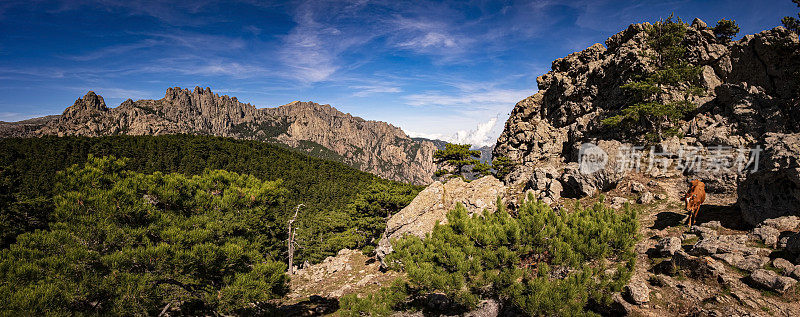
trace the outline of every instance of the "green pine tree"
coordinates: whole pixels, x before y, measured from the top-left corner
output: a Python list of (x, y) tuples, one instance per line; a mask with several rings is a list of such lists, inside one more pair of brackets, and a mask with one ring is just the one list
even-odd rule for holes
[[(481, 154), (479, 150), (470, 150), (471, 146), (470, 144), (457, 144), (447, 143), (444, 150), (437, 150), (434, 154), (434, 162), (443, 167), (435, 172), (435, 177), (460, 177), (465, 178), (465, 174), (467, 171), (464, 167), (473, 166), (480, 163), (479, 159)], [(476, 171), (480, 172), (483, 167), (482, 166)]]
[(713, 31), (718, 40), (723, 42), (727, 42), (731, 41), (733, 37), (739, 33), (740, 29), (734, 20), (721, 19), (713, 29)]
[[(661, 141), (664, 137), (678, 134), (678, 123), (696, 107), (690, 100), (691, 96), (702, 95), (704, 92), (698, 83), (701, 68), (687, 62), (685, 57), (687, 49), (684, 40), (688, 25), (670, 15), (667, 19), (661, 20), (646, 28), (646, 42), (650, 52), (645, 54), (654, 70), (645, 74), (638, 79), (621, 86), (628, 96), (629, 105), (622, 108), (620, 112), (603, 120), (604, 124), (617, 128), (624, 128), (636, 135), (643, 135), (646, 141), (654, 143)], [(683, 95), (683, 99), (675, 100), (670, 96), (676, 91)]]
[(97, 315), (156, 315), (167, 306), (178, 306), (185, 314), (230, 314), (249, 309), (253, 303), (280, 297), (287, 292), (286, 265), (270, 256), (275, 239), (269, 216), (279, 208), (287, 193), (280, 181), (261, 181), (252, 176), (212, 169), (192, 177), (179, 174), (144, 174), (126, 170), (126, 160), (90, 157), (85, 165), (74, 165), (59, 174), (60, 182), (55, 185), (54, 209), (49, 229), (25, 233), (17, 237), (16, 243), (0, 252), (0, 313), (16, 315), (86, 314)]
[[(789, 16), (784, 17), (781, 21), (786, 28), (796, 33), (800, 33), (800, 13), (798, 13), (798, 18), (796, 18)], [(791, 0), (799, 7), (800, 7), (800, 0)]]

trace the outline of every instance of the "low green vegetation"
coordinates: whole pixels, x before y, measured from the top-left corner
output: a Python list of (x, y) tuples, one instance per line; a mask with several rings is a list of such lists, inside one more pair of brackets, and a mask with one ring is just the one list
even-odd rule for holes
[[(688, 25), (679, 19), (672, 16), (646, 27), (646, 41), (649, 51), (645, 54), (653, 69), (620, 87), (626, 94), (627, 101), (620, 111), (603, 120), (604, 124), (613, 128), (624, 128), (627, 134), (642, 135), (647, 142), (658, 143), (665, 137), (679, 134), (679, 124), (687, 114), (694, 110), (696, 106), (691, 101), (692, 96), (702, 95), (705, 91), (699, 86), (700, 67), (689, 63), (686, 58), (687, 45), (684, 41)], [(674, 99), (672, 95), (675, 91), (680, 92), (682, 98)], [(722, 27), (727, 35), (730, 30), (725, 22)]]
[(357, 294), (351, 294), (344, 296), (340, 299), (340, 304), (341, 308), (338, 313), (342, 316), (350, 316), (354, 317), (365, 316), (379, 317), (392, 315), (396, 311), (405, 311), (406, 307), (406, 303), (409, 296), (410, 289), (407, 281), (398, 278), (391, 286), (382, 288), (376, 292), (367, 294), (362, 298), (358, 297)]
[(76, 164), (80, 166), (86, 163), (90, 154), (100, 157), (110, 155), (127, 158), (126, 169), (145, 174), (159, 172), (198, 175), (209, 169), (220, 169), (236, 173), (252, 175), (264, 181), (281, 181), (286, 193), (280, 205), (270, 211), (270, 227), (276, 232), (270, 237), (278, 252), (285, 252), (287, 219), (298, 204), (304, 204), (296, 221), (299, 247), (295, 257), (297, 265), (306, 261), (317, 262), (343, 248), (370, 248), (383, 230), (385, 216), (396, 212), (411, 201), (421, 187), (384, 180), (340, 163), (319, 159), (278, 146), (256, 141), (245, 141), (219, 137), (180, 135), (159, 136), (114, 136), (94, 138), (78, 137), (50, 137), (0, 140), (0, 236), (3, 249), (13, 244), (19, 234), (40, 229), (48, 229), (55, 203), (55, 185), (60, 179), (57, 172)]
[(50, 216), (50, 229), (21, 234), (15, 243), (0, 252), (0, 312), (37, 315), (64, 314), (157, 315), (164, 307), (180, 304), (182, 312), (188, 314), (233, 313), (246, 308), (251, 304), (282, 296), (287, 292), (286, 265), (280, 261), (280, 252), (275, 240), (283, 230), (274, 226), (274, 219), (287, 193), (281, 181), (262, 181), (254, 177), (220, 170), (208, 170), (196, 176), (160, 173), (144, 174), (125, 169), (125, 160), (90, 157), (84, 166), (76, 165), (58, 173), (59, 182), (54, 184), (54, 209)]
[[(473, 307), (482, 299), (495, 298), (530, 315), (591, 315), (590, 304), (610, 304), (610, 294), (621, 290), (631, 276), (635, 263), (634, 246), (637, 240), (637, 216), (635, 211), (629, 209), (617, 212), (598, 203), (589, 209), (576, 206), (575, 211), (554, 210), (542, 203), (532, 200), (532, 196), (518, 208), (516, 216), (511, 216), (502, 206), (496, 211), (470, 216), (465, 208), (459, 205), (447, 214), (448, 224), (438, 225), (424, 240), (410, 235), (395, 242), (395, 252), (388, 257), (394, 269), (406, 271), (408, 280), (407, 286), (384, 289), (381, 294), (363, 298), (348, 298), (342, 301), (343, 312), (382, 312), (405, 305), (415, 298), (426, 294), (441, 293), (466, 309)], [(397, 300), (398, 296), (408, 296), (404, 301)]]

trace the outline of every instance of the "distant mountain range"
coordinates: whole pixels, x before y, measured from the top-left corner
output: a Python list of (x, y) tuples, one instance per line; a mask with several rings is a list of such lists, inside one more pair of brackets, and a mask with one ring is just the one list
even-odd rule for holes
[(126, 100), (116, 108), (108, 108), (102, 97), (90, 91), (59, 115), (49, 116), (16, 122), (0, 122), (0, 137), (31, 137), (48, 135), (63, 136), (71, 135), (96, 136), (125, 134), (131, 135), (195, 134), (200, 135), (211, 135), (278, 143), (302, 150), (316, 156), (339, 161), (388, 179), (417, 184), (426, 184), (432, 181), (431, 177), (436, 168), (432, 157), (438, 145), (433, 141), (410, 138), (399, 128), (384, 122), (370, 121), (341, 112), (329, 105), (296, 101), (276, 108), (258, 108), (248, 103), (239, 102), (237, 98), (213, 93), (209, 88), (182, 89), (177, 87), (167, 89), (164, 98), (156, 100)]

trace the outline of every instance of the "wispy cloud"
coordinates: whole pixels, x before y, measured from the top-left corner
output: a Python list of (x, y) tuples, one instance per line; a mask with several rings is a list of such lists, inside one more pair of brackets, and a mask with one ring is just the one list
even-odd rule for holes
[[(535, 90), (519, 89), (504, 89), (495, 87), (501, 86), (501, 82), (479, 82), (458, 81), (448, 84), (455, 89), (444, 91), (433, 91), (405, 96), (406, 104), (413, 107), (429, 109), (438, 107), (446, 117), (445, 122), (459, 122), (463, 124), (451, 126), (460, 127), (452, 133), (434, 133), (409, 130), (408, 135), (440, 139), (450, 142), (471, 144), (475, 146), (486, 146), (493, 145), (502, 131), (504, 122), (513, 106), (519, 101), (535, 93)], [(471, 122), (475, 125), (473, 129), (465, 129), (461, 128), (465, 122)]]
[(63, 56), (67, 59), (77, 61), (87, 61), (111, 57), (118, 57), (136, 50), (142, 49), (151, 48), (163, 43), (164, 42), (154, 39), (146, 39), (139, 42), (106, 47), (101, 49), (96, 50), (86, 54)]
[(333, 1), (307, 1), (300, 4), (296, 9), (293, 16), (296, 26), (283, 39), (283, 47), (280, 52), (281, 59), (289, 69), (288, 76), (293, 77), (302, 82), (313, 83), (328, 80), (332, 75), (343, 67), (340, 55), (349, 49), (363, 45), (376, 35), (353, 24), (350, 18), (354, 17), (353, 13), (363, 7), (366, 3), (349, 3)]
[(403, 91), (402, 89), (398, 87), (379, 85), (364, 85), (362, 86), (350, 86), (349, 89), (357, 90), (353, 94), (353, 96), (358, 97), (363, 97), (374, 94), (383, 93), (399, 93)]
[(421, 54), (450, 54), (459, 53), (473, 42), (466, 37), (455, 33), (453, 24), (449, 23), (444, 20), (432, 21), (427, 19), (421, 18), (397, 17), (394, 21), (397, 32), (393, 33), (394, 46), (403, 49), (408, 49)]
[(426, 106), (445, 106), (449, 107), (456, 106), (476, 107), (496, 105), (501, 105), (505, 106), (514, 104), (518, 101), (536, 92), (535, 91), (527, 90), (499, 89), (482, 89), (475, 91), (468, 91), (460, 90), (453, 93), (431, 92), (416, 94), (412, 94), (405, 97), (406, 104), (419, 107)]

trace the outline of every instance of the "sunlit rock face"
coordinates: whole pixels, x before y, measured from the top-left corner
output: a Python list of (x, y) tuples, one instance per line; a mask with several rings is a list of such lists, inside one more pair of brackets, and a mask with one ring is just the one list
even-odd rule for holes
[[(575, 177), (573, 165), (579, 161), (578, 149), (586, 142), (597, 144), (615, 140), (626, 146), (636, 136), (616, 134), (601, 123), (602, 119), (626, 106), (624, 92), (620, 86), (631, 81), (648, 69), (645, 23), (633, 25), (606, 40), (605, 45), (595, 44), (584, 50), (554, 61), (549, 72), (537, 78), (539, 92), (516, 104), (494, 149), (494, 157), (504, 156), (521, 163), (504, 181), (515, 184), (527, 184), (525, 189), (545, 193), (546, 188), (531, 188), (532, 184), (551, 184), (534, 173), (540, 166), (556, 171), (550, 178), (565, 181), (564, 191), (578, 187), (577, 194), (560, 193), (569, 196), (582, 196), (600, 192), (613, 185), (603, 181), (592, 187)], [(698, 108), (680, 129), (681, 138), (668, 139), (656, 146), (659, 150), (683, 146), (749, 148), (757, 145), (766, 133), (800, 133), (800, 111), (797, 72), (800, 61), (800, 46), (797, 35), (781, 27), (746, 36), (738, 41), (728, 42), (715, 38), (713, 30), (697, 19), (688, 28), (684, 43), (688, 46), (687, 61), (702, 68), (699, 82), (706, 94), (690, 98)], [(707, 183), (709, 192), (736, 194), (738, 184), (745, 180), (746, 174), (730, 171), (726, 173), (684, 174), (702, 179)], [(667, 92), (667, 100), (685, 97), (681, 94)], [(544, 195), (557, 197), (558, 192)]]

